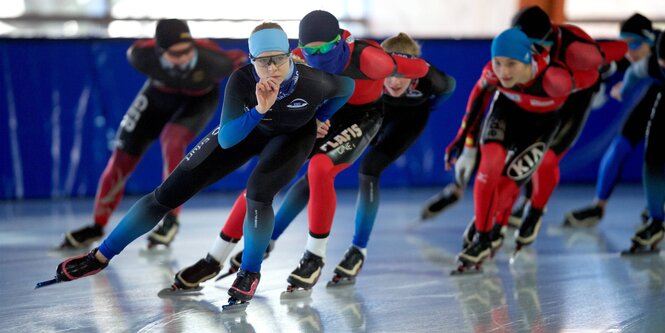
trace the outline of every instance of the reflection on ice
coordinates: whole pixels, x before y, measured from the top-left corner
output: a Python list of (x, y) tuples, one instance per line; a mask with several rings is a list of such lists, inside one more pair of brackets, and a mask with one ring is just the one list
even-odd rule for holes
[[(337, 212), (323, 273), (310, 298), (281, 301), (280, 294), (287, 286), (286, 278), (301, 257), (306, 237), (306, 216), (300, 216), (280, 240), (263, 267), (261, 283), (246, 312), (229, 315), (222, 313), (232, 278), (204, 282), (199, 293), (179, 297), (159, 298), (156, 293), (171, 285), (177, 271), (202, 257), (228, 214), (228, 207), (218, 207), (220, 202), (232, 202), (232, 196), (219, 199), (224, 194), (204, 194), (192, 200), (183, 212), (180, 233), (170, 249), (149, 252), (143, 239), (132, 244), (101, 273), (88, 278), (32, 290), (37, 281), (53, 276), (57, 263), (76, 254), (48, 251), (60, 241), (63, 232), (86, 222), (91, 204), (88, 200), (4, 202), (0, 206), (4, 218), (0, 220), (0, 318), (3, 332), (64, 331), (135, 332), (139, 331), (200, 332), (473, 332), (481, 331), (544, 332), (592, 330), (659, 332), (665, 324), (665, 254), (623, 257), (617, 254), (628, 246), (643, 205), (640, 186), (617, 188), (616, 199), (622, 205), (610, 205), (602, 223), (595, 228), (576, 230), (560, 227), (563, 213), (591, 195), (592, 188), (564, 188), (557, 190), (545, 217), (540, 236), (532, 246), (523, 249), (512, 264), (508, 262), (515, 246), (513, 233), (509, 230), (503, 245), (495, 257), (484, 264), (484, 273), (476, 276), (449, 276), (462, 243), (461, 234), (472, 214), (471, 195), (449, 211), (423, 224), (413, 225), (423, 202), (437, 189), (385, 190), (365, 265), (355, 285), (326, 289), (336, 262), (348, 247), (353, 231), (355, 191), (339, 191)], [(133, 200), (128, 197), (111, 224), (115, 223)]]

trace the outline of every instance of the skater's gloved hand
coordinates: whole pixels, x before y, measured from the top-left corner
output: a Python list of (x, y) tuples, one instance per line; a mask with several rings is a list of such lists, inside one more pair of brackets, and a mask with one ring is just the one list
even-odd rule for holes
[(451, 170), (453, 166), (456, 162), (461, 152), (464, 147), (465, 139), (465, 135), (458, 135), (446, 148), (444, 160), (445, 160), (445, 170), (447, 171)]
[(465, 147), (462, 152), (462, 153), (455, 163), (455, 178), (458, 185), (465, 187), (468, 182), (470, 178), (476, 163), (477, 153), (477, 148), (473, 147)]

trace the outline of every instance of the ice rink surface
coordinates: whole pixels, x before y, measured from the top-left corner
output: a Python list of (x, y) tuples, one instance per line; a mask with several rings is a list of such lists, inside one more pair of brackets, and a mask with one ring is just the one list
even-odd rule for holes
[[(233, 276), (217, 282), (207, 281), (199, 295), (165, 299), (157, 297), (157, 291), (172, 284), (174, 273), (203, 257), (217, 235), (237, 193), (199, 195), (186, 204), (181, 216), (181, 231), (169, 250), (147, 251), (145, 237), (134, 242), (103, 271), (94, 276), (33, 291), (35, 283), (52, 278), (58, 263), (75, 253), (62, 254), (48, 250), (60, 242), (65, 231), (91, 222), (92, 200), (44, 200), (0, 203), (0, 332), (476, 332), (665, 332), (665, 254), (621, 258), (619, 252), (630, 246), (630, 238), (640, 223), (639, 214), (645, 203), (641, 186), (617, 187), (602, 223), (593, 229), (573, 230), (560, 226), (566, 211), (588, 204), (593, 196), (592, 186), (559, 188), (549, 206), (539, 238), (533, 246), (522, 251), (513, 263), (509, 262), (514, 246), (514, 230), (509, 230), (506, 241), (496, 257), (485, 264), (483, 275), (449, 276), (460, 248), (462, 232), (472, 215), (472, 195), (468, 192), (463, 201), (433, 220), (420, 224), (416, 223), (423, 202), (439, 189), (383, 190), (378, 218), (370, 241), (367, 261), (355, 285), (335, 289), (325, 288), (335, 266), (351, 242), (356, 192), (349, 190), (339, 191), (337, 213), (330, 239), (324, 272), (310, 299), (280, 302), (280, 294), (287, 286), (286, 277), (296, 267), (304, 249), (307, 231), (306, 214), (301, 214), (277, 243), (274, 251), (264, 263), (259, 288), (244, 315), (221, 314)], [(126, 197), (109, 224), (113, 227), (137, 197)]]

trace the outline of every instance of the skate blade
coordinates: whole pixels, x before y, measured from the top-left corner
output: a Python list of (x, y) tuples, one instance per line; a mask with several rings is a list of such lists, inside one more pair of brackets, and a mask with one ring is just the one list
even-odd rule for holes
[(243, 302), (239, 301), (236, 303), (224, 305), (222, 307), (222, 314), (227, 314), (244, 313), (246, 309), (249, 304), (249, 301)]
[(660, 249), (642, 249), (630, 250), (631, 249), (627, 250), (621, 251), (620, 255), (623, 256), (629, 256), (627, 257), (634, 256), (649, 255), (660, 254)]
[(312, 289), (304, 289), (298, 288), (296, 289), (283, 291), (280, 295), (280, 301), (291, 300), (300, 300), (308, 298), (310, 298), (312, 293)]
[(515, 249), (509, 259), (509, 264), (511, 265), (515, 263), (517, 259), (519, 254), (523, 249), (526, 245), (521, 244), (518, 242), (516, 242), (516, 246)]
[(412, 231), (420, 228), (426, 221), (419, 219), (415, 219), (405, 224), (404, 227), (406, 231)]
[(34, 289), (38, 289), (41, 288), (55, 284), (62, 282), (63, 281), (59, 280), (56, 276), (56, 278), (50, 280), (39, 282), (36, 285)]
[(590, 229), (597, 226), (600, 222), (600, 220), (590, 221), (583, 220), (585, 221), (572, 222), (568, 219), (565, 219), (563, 223), (562, 222), (562, 227), (572, 229)]
[(355, 285), (357, 279), (353, 278), (340, 278), (340, 279), (336, 281), (334, 280), (330, 281), (326, 284), (326, 288), (340, 288), (342, 287)]
[(161, 298), (179, 297), (186, 296), (198, 296), (204, 294), (200, 291), (204, 288), (200, 286), (195, 288), (185, 289), (175, 288), (171, 287), (163, 289), (157, 293), (157, 296)]
[(215, 281), (218, 281), (223, 279), (227, 277), (236, 273), (237, 273), (237, 269), (236, 271), (229, 271), (223, 274), (222, 274), (215, 279)]
[(171, 254), (171, 248), (167, 246), (151, 246), (153, 247), (141, 248), (139, 251), (139, 255), (147, 257), (151, 256), (155, 256)]
[(473, 266), (463, 267), (465, 268), (459, 267), (451, 271), (450, 274), (452, 276), (471, 275), (475, 275), (482, 274), (483, 272), (483, 268), (476, 268), (475, 265), (471, 265)]

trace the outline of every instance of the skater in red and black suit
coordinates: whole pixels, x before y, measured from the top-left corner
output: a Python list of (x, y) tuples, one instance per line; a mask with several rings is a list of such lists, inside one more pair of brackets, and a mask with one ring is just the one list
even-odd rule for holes
[[(383, 116), (383, 104), (381, 99), (385, 78), (394, 75), (415, 79), (425, 76), (429, 70), (428, 64), (422, 59), (414, 59), (386, 53), (377, 42), (366, 40), (356, 40), (348, 31), (340, 29), (338, 21), (331, 13), (317, 10), (306, 15), (300, 23), (299, 38), (300, 47), (292, 52), (315, 68), (353, 78), (356, 84), (354, 92), (348, 102), (331, 119), (324, 137), (319, 139), (311, 156), (307, 174), (299, 179), (289, 190), (275, 217), (275, 228), (272, 235), (271, 246), (266, 249), (266, 257), (274, 242), (302, 210), (308, 205), (309, 234), (305, 252), (299, 266), (290, 275), (287, 280), (293, 286), (304, 289), (311, 289), (319, 278), (324, 261), (328, 236), (331, 229), (336, 205), (334, 182), (336, 175), (357, 160), (370, 143), (381, 127)], [(197, 263), (180, 271), (176, 277), (176, 284), (191, 287), (211, 278), (210, 272), (219, 268), (220, 263), (227, 257), (243, 234), (245, 197), (241, 194), (234, 205), (227, 221), (208, 254), (216, 261), (205, 263), (203, 258)], [(232, 257), (230, 271), (236, 270), (248, 257), (246, 250)]]
[[(183, 157), (188, 144), (203, 130), (215, 113), (220, 97), (220, 82), (246, 60), (246, 54), (240, 50), (224, 51), (210, 40), (192, 38), (186, 22), (175, 19), (158, 21), (154, 39), (136, 41), (129, 49), (127, 55), (129, 63), (148, 78), (123, 118), (116, 135), (115, 147), (99, 182), (94, 204), (93, 224), (67, 233), (61, 248), (83, 248), (102, 237), (103, 230), (124, 194), (125, 183), (151, 144), (159, 137), (164, 165), (162, 172), (164, 179), (174, 170)], [(178, 207), (167, 214), (161, 226), (152, 233), (149, 239), (151, 244), (170, 244), (178, 229)]]
[[(551, 61), (562, 62), (572, 73), (576, 88), (560, 109), (561, 125), (543, 159), (531, 180), (532, 191), (528, 199), (528, 204), (524, 204), (521, 218), (513, 219), (515, 225), (520, 225), (519, 230), (516, 234), (516, 240), (518, 247), (531, 244), (536, 238), (542, 222), (542, 216), (546, 205), (559, 182), (560, 176), (559, 163), (579, 136), (586, 122), (595, 96), (599, 91), (603, 76), (608, 77), (607, 72), (623, 58), (628, 48), (624, 41), (596, 42), (578, 27), (571, 25), (556, 25), (551, 23), (548, 15), (540, 7), (535, 6), (526, 8), (516, 15), (512, 25), (522, 30), (538, 48), (543, 48), (549, 52)], [(498, 222), (504, 226), (508, 224), (512, 207), (519, 194), (515, 192), (512, 197), (508, 197), (503, 210), (498, 218)]]
[[(463, 271), (467, 266), (479, 265), (492, 251), (490, 233), (501, 207), (500, 199), (515, 192), (535, 171), (542, 160), (560, 123), (558, 111), (573, 89), (572, 76), (567, 68), (558, 62), (547, 62), (547, 54), (532, 52), (531, 42), (521, 30), (513, 28), (500, 33), (492, 42), (492, 60), (486, 65), (480, 78), (470, 95), (466, 113), (457, 136), (446, 150), (446, 164), (449, 169), (459, 156), (460, 145), (467, 149), (479, 146), (481, 158), (474, 187), (475, 235), (458, 256), (462, 264), (459, 269)], [(493, 101), (487, 116), (483, 117), (486, 106), (493, 94)], [(479, 126), (484, 117), (482, 133)], [(480, 141), (476, 139), (480, 132)]]

